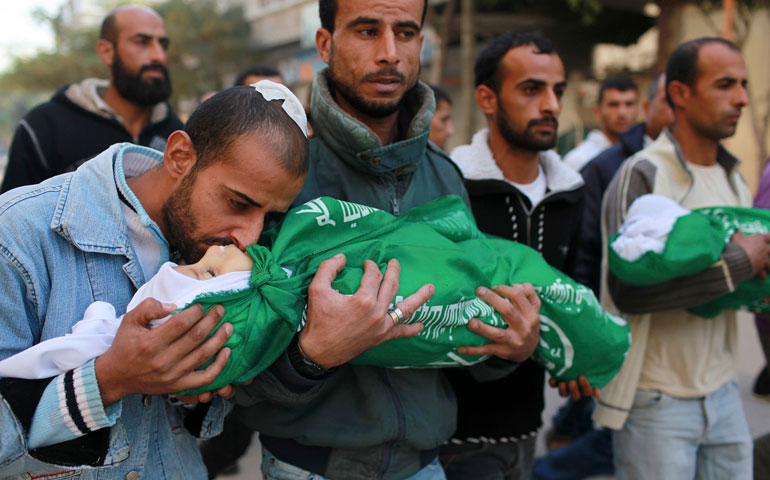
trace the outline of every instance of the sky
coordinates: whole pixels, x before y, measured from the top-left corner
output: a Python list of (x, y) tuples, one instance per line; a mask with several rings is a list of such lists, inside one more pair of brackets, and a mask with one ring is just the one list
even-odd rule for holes
[(10, 59), (14, 56), (32, 55), (39, 49), (53, 49), (53, 35), (48, 26), (42, 23), (36, 23), (31, 14), (35, 8), (42, 7), (45, 11), (55, 13), (62, 4), (63, 0), (15, 0), (3, 2), (0, 18), (0, 74), (10, 67)]

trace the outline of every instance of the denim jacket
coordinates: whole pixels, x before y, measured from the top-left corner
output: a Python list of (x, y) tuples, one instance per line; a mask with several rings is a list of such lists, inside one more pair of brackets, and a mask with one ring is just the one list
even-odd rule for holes
[[(161, 152), (128, 144), (116, 144), (74, 172), (52, 178), (40, 184), (14, 189), (0, 196), (0, 329), (0, 359), (46, 339), (66, 335), (93, 301), (107, 301), (119, 311), (124, 311), (134, 292), (147, 280), (130, 242), (117, 185), (135, 209), (144, 227), (151, 231), (161, 247), (161, 260), (168, 259), (168, 244), (125, 183), (124, 166), (136, 161), (145, 171), (163, 161)], [(207, 478), (193, 433), (206, 438), (218, 434), (228, 403), (218, 397), (210, 406), (188, 408), (161, 396), (130, 395), (105, 409), (102, 404), (92, 362), (52, 379), (38, 380), (0, 379), (0, 477), (29, 478), (27, 474), (49, 478), (98, 479), (109, 478)]]

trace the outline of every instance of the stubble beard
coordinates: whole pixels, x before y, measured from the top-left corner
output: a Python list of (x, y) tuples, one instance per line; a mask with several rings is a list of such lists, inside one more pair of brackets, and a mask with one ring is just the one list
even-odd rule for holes
[(706, 124), (690, 122), (693, 129), (701, 136), (715, 142), (718, 142), (724, 139), (732, 137), (736, 133), (737, 125), (729, 125), (725, 119), (723, 124), (721, 120), (719, 123)]
[[(355, 87), (344, 82), (336, 73), (333, 51), (333, 44), (332, 47), (332, 53), (330, 54), (327, 79), (332, 92), (339, 95), (354, 109), (363, 115), (372, 118), (385, 118), (399, 111), (403, 105), (405, 97), (416, 88), (416, 80), (414, 85), (410, 86), (400, 98), (389, 101), (379, 102), (368, 100), (359, 94)], [(399, 77), (404, 79), (404, 76), (393, 67), (389, 68), (387, 67), (367, 75), (374, 76), (386, 74)]]
[(544, 118), (530, 120), (526, 128), (523, 132), (514, 131), (511, 126), (513, 123), (502, 105), (498, 101), (498, 114), (496, 124), (498, 130), (505, 141), (511, 146), (518, 149), (536, 152), (548, 150), (555, 147), (557, 138), (556, 132), (558, 128), (558, 120), (555, 118), (548, 119), (556, 123), (554, 133), (547, 137), (538, 137), (532, 130), (538, 123), (545, 120)]
[(214, 245), (226, 245), (232, 243), (229, 239), (209, 238), (195, 238), (189, 232), (197, 232), (199, 227), (196, 217), (192, 214), (191, 199), (195, 177), (195, 173), (190, 173), (185, 178), (182, 183), (171, 195), (162, 208), (162, 215), (166, 228), (166, 235), (171, 248), (177, 250), (187, 264), (198, 262), (202, 258), (209, 246)]

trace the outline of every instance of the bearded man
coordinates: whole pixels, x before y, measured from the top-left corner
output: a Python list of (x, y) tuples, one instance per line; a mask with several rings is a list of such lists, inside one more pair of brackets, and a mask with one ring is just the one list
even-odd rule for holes
[[(574, 275), (584, 200), (583, 179), (563, 163), (553, 149), (556, 144), (561, 98), (566, 88), (565, 68), (551, 41), (533, 34), (509, 32), (494, 38), (480, 53), (475, 64), (476, 103), (487, 119), (487, 127), (473, 135), (471, 144), (460, 146), (452, 151), (451, 157), (463, 172), (475, 219), (483, 232), (525, 244), (537, 250), (550, 265), (570, 275)], [(544, 369), (528, 358), (511, 374), (489, 381), (470, 370), (446, 371), (458, 401), (458, 427), (449, 443), (442, 446), (441, 460), (449, 480), (474, 479), (527, 479), (531, 477), (537, 433), (542, 424)], [(570, 393), (574, 397), (593, 394), (590, 385), (580, 380), (580, 391), (573, 386)]]
[[(309, 320), (287, 351), (268, 369), (237, 393), (237, 402), (245, 407), (236, 413), (247, 426), (261, 433), (263, 479), (303, 478), (344, 480), (383, 479), (441, 480), (445, 478), (437, 458), (438, 448), (455, 431), (456, 409), (453, 393), (438, 369), (392, 369), (348, 364), (350, 360), (363, 351), (360, 329), (341, 324), (344, 315), (327, 323)], [(423, 22), (427, 6), (427, 0), (323, 0), (318, 3), (321, 27), (315, 35), (319, 56), (329, 65), (315, 77), (311, 101), (314, 136), (309, 142), (309, 166), (306, 181), (295, 203), (326, 195), (384, 210), (396, 215), (450, 193), (468, 199), (460, 172), (442, 151), (427, 139), (435, 105), (433, 93), (427, 85), (418, 81)], [(496, 355), (506, 369), (529, 357), (539, 337), (537, 309), (525, 309), (528, 314), (510, 311), (502, 314), (510, 328), (501, 329), (473, 321), (467, 327), (495, 342), (481, 347), (462, 347), (459, 353)], [(505, 312), (509, 299), (523, 293), (521, 285), (479, 289), (476, 295), (492, 306)], [(402, 336), (418, 335), (421, 323), (400, 324), (394, 320)]]
[(154, 10), (142, 6), (126, 5), (112, 10), (103, 21), (97, 51), (99, 57), (110, 69), (109, 80), (90, 78), (76, 84), (66, 85), (57, 91), (50, 101), (36, 107), (22, 119), (15, 133), (9, 153), (9, 161), (0, 191), (4, 192), (15, 187), (37, 183), (52, 176), (73, 170), (111, 145), (122, 142), (130, 142), (163, 151), (168, 136), (174, 131), (182, 128), (182, 123), (174, 113), (167, 101), (171, 94), (171, 85), (167, 69), (169, 40), (163, 20)]

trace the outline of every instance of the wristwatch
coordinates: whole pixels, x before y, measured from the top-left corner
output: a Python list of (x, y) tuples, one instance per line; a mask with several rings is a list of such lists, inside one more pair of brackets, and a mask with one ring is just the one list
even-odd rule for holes
[(299, 342), (299, 334), (296, 334), (287, 351), (289, 358), (291, 364), (297, 372), (306, 377), (312, 379), (318, 379), (331, 373), (336, 369), (334, 368), (328, 369), (316, 363), (311, 359), (303, 355)]

